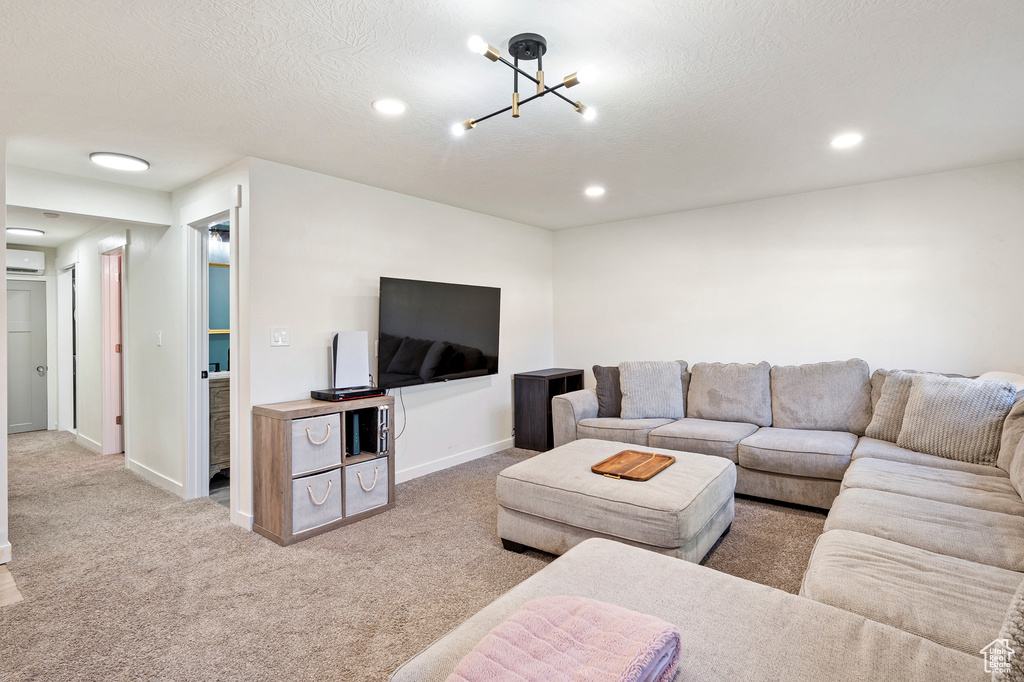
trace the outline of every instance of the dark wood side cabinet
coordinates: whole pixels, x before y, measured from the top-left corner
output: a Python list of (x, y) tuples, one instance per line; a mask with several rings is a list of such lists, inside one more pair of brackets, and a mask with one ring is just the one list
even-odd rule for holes
[(514, 384), (514, 424), (515, 432), (514, 447), (542, 451), (550, 450), (553, 446), (552, 412), (551, 403), (553, 397), (583, 388), (583, 369), (552, 368), (516, 374), (513, 378)]

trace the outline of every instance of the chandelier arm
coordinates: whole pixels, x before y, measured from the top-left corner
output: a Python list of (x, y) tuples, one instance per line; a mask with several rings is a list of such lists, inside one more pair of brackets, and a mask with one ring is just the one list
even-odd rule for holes
[(513, 108), (511, 105), (509, 106), (479, 118), (473, 119), (474, 123), (479, 123), (490, 118), (501, 114), (511, 110)]
[[(530, 74), (520, 69), (502, 57), (497, 60), (505, 64), (534, 83), (540, 85), (540, 81)], [(575, 102), (555, 91), (564, 86), (564, 82), (552, 88), (544, 86), (544, 94), (551, 92), (575, 108)]]

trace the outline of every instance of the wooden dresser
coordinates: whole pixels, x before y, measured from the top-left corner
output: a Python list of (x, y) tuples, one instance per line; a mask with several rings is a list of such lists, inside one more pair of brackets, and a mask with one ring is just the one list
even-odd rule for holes
[(209, 378), (209, 477), (212, 478), (217, 472), (230, 468), (230, 397), (229, 386), (230, 376)]
[(253, 407), (253, 530), (282, 545), (290, 544), (385, 511), (395, 505), (393, 417), (394, 397), (382, 396), (341, 402), (328, 402), (309, 399)]

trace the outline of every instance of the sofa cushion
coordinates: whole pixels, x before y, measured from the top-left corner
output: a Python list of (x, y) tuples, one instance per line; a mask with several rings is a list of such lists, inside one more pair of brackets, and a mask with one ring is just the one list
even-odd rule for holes
[(926, 638), (975, 656), (995, 637), (1004, 619), (1007, 608), (1023, 576), (1019, 573), (943, 555), (876, 537), (844, 530), (831, 530), (818, 537), (799, 594), (813, 599)]
[(1009, 476), (1012, 484), (1018, 493), (1024, 497), (1024, 439), (1022, 439), (1018, 445), (1015, 455), (1011, 462)]
[(444, 682), (461, 659), (492, 629), (528, 601), (548, 595), (577, 595), (599, 599), (663, 619), (680, 627), (680, 665), (675, 680), (723, 680), (809, 682), (816, 680), (847, 682), (879, 679), (928, 682), (986, 680), (978, 659), (854, 614), (701, 566), (607, 540), (593, 539), (583, 542), (476, 613), (397, 670), (390, 682)]
[(857, 443), (857, 435), (835, 431), (821, 431), (770, 427), (760, 429), (740, 442), (738, 446), (738, 461), (741, 466), (750, 469), (797, 476), (841, 480), (850, 462), (852, 453)]
[(758, 425), (728, 421), (719, 421), (691, 418), (684, 418), (654, 429), (648, 435), (648, 445), (652, 447), (664, 448), (728, 458), (734, 462), (738, 461), (737, 446), (740, 441), (758, 430)]
[(766, 361), (758, 364), (744, 363), (698, 363), (692, 366), (688, 398), (687, 416), (700, 419), (750, 423), (762, 426), (771, 426), (771, 404), (770, 365)]
[(594, 364), (593, 371), (596, 382), (596, 392), (598, 400), (598, 417), (604, 418), (609, 417), (619, 417), (621, 413), (621, 406), (622, 396), (620, 386), (620, 376), (618, 367), (604, 367)]
[(853, 359), (843, 362), (828, 362), (796, 366), (775, 366), (771, 370), (772, 425), (779, 428), (842, 431), (863, 435), (871, 418), (871, 388), (868, 364), (862, 360)]
[(1018, 397), (1003, 423), (999, 452), (997, 459), (997, 466), (1008, 473), (1018, 445), (1024, 436), (1024, 392), (1018, 392)]
[(1024, 503), (1008, 479), (918, 465), (868, 458), (855, 460), (848, 469), (842, 483), (843, 488), (865, 488), (942, 501), (962, 506), (1024, 516)]
[(898, 446), (956, 460), (979, 464), (994, 464), (998, 453), (1002, 425), (1013, 404), (1017, 390), (1010, 382), (995, 382), (943, 377), (935, 375), (918, 374), (914, 376), (901, 431), (897, 440)]
[(670, 419), (636, 419), (630, 420), (618, 418), (591, 418), (580, 420), (576, 426), (576, 439), (590, 438), (628, 443), (641, 446), (647, 445), (648, 432), (656, 428), (672, 422)]
[(619, 363), (622, 400), (620, 416), (624, 419), (643, 419), (658, 418), (679, 419), (685, 416), (682, 386), (682, 374), (685, 370), (681, 363), (670, 361), (636, 361)]
[(854, 461), (860, 458), (872, 458), (927, 466), (958, 471), (966, 471), (972, 473), (997, 477), (1008, 478), (1008, 473), (994, 466), (973, 464), (939, 457), (899, 447), (896, 444), (867, 437), (861, 437), (854, 451), (853, 456)]
[(872, 417), (864, 435), (875, 438), (895, 443), (901, 430), (904, 414), (912, 385), (913, 374), (897, 370), (889, 373), (883, 385), (880, 397), (874, 407)]
[(843, 529), (872, 535), (938, 553), (1019, 572), (1024, 571), (1024, 517), (965, 507), (938, 501), (870, 489), (847, 488), (836, 499), (826, 520), (824, 530)]
[(1001, 639), (1008, 640), (1010, 648), (1014, 653), (1009, 662), (1009, 670), (994, 671), (992, 677), (993, 682), (1019, 682), (1024, 679), (1024, 635), (1024, 581), (1022, 581), (1015, 594), (1007, 611), (1006, 617), (998, 636)]

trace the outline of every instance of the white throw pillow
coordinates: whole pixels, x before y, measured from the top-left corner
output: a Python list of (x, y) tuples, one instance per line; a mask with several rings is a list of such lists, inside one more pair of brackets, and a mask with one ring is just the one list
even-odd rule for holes
[(622, 397), (621, 412), (621, 419), (636, 419), (661, 418), (680, 419), (684, 417), (684, 406), (680, 363), (673, 361), (639, 361), (620, 363), (619, 368)]

